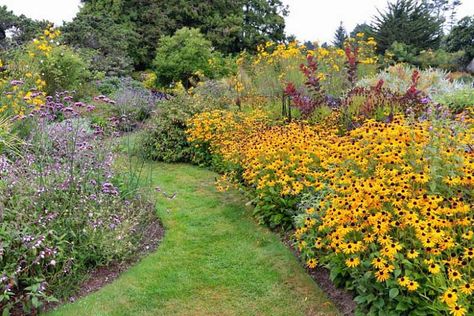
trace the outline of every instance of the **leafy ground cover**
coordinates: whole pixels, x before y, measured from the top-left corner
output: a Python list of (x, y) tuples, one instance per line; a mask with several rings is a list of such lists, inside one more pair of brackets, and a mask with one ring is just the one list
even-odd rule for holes
[(63, 306), (49, 315), (169, 315), (337, 315), (337, 310), (301, 267), (289, 249), (285, 247), (273, 233), (257, 225), (252, 218), (250, 210), (244, 208), (244, 200), (238, 192), (230, 191), (225, 194), (218, 193), (214, 185), (215, 173), (203, 169), (187, 165), (150, 164), (153, 184), (156, 188), (158, 199), (158, 213), (166, 229), (165, 237), (157, 252), (144, 259), (141, 263), (131, 269), (114, 283), (74, 304)]

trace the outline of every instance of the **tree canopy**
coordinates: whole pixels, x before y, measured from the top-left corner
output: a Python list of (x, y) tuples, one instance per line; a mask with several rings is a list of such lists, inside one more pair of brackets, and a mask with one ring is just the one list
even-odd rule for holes
[[(156, 53), (157, 43), (162, 36), (170, 36), (183, 27), (199, 28), (206, 38), (211, 41), (212, 46), (223, 53), (236, 53), (246, 49), (254, 50), (258, 43), (270, 40), (275, 41), (283, 41), (285, 37), (284, 29), (285, 25), (284, 17), (287, 13), (287, 9), (281, 0), (218, 0), (212, 1), (188, 0), (85, 0), (80, 12), (76, 18), (65, 27), (66, 37), (71, 44), (88, 48), (93, 48), (103, 52), (111, 49), (106, 41), (93, 46), (89, 40), (85, 42), (80, 39), (84, 37), (102, 37), (102, 30), (108, 30), (111, 23), (118, 24), (123, 31), (137, 39), (127, 45), (115, 40), (115, 44), (122, 47), (127, 46), (128, 55), (137, 69), (149, 68)], [(125, 40), (130, 36), (117, 36)]]
[(465, 51), (465, 59), (464, 61), (467, 65), (474, 57), (474, 16), (467, 16), (460, 20), (452, 29), (446, 40), (446, 44), (449, 51), (454, 52), (461, 50)]
[[(9, 45), (20, 45), (32, 39), (45, 28), (50, 23), (47, 21), (38, 21), (30, 19), (23, 15), (17, 16), (5, 6), (0, 6), (0, 48), (6, 49)], [(7, 39), (7, 33), (12, 36)]]
[(418, 50), (433, 48), (435, 49), (439, 47), (442, 36), (442, 20), (432, 14), (432, 12), (425, 4), (412, 0), (399, 0), (389, 4), (385, 12), (379, 12), (379, 15), (375, 17), (372, 26), (374, 32), (374, 36), (377, 41), (379, 50), (382, 54), (387, 49), (395, 42), (402, 43), (414, 47)]

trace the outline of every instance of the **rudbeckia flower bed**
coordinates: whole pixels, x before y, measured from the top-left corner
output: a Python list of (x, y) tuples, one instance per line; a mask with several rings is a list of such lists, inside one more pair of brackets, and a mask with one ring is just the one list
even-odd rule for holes
[(440, 315), (444, 314), (465, 315), (473, 313), (474, 265), (473, 194), (474, 176), (473, 121), (468, 116), (456, 119), (448, 117), (438, 109), (432, 109), (424, 120), (397, 116), (389, 123), (368, 120), (360, 127), (342, 136), (337, 136), (337, 128), (322, 124), (272, 122), (260, 111), (245, 114), (217, 111), (198, 114), (189, 123), (188, 136), (199, 156), (210, 155), (216, 168), (227, 171), (224, 177), (242, 185), (250, 191), (256, 205), (256, 217), (270, 226), (295, 226), (294, 241), (309, 269), (321, 265), (329, 268), (332, 281), (354, 291), (359, 313), (365, 315)]

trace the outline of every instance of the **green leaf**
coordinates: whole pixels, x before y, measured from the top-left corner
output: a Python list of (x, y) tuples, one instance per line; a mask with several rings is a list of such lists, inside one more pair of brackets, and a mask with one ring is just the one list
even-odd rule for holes
[(41, 303), (38, 299), (37, 297), (33, 297), (31, 301), (32, 301), (32, 303), (35, 308), (39, 308), (42, 304)]
[(389, 296), (392, 300), (393, 299), (399, 295), (399, 289), (397, 288), (393, 288), (392, 289), (391, 288), (389, 292)]
[(10, 316), (10, 309), (11, 308), (7, 307), (3, 310), (2, 315), (3, 316)]
[(361, 295), (357, 296), (354, 299), (355, 302), (359, 304), (361, 304), (365, 302), (366, 302), (366, 297)]
[(406, 311), (408, 309), (409, 305), (405, 302), (402, 301), (397, 304), (396, 309), (398, 311)]

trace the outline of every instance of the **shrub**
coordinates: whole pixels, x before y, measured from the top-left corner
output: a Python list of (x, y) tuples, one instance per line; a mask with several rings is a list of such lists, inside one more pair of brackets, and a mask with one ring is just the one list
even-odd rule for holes
[(7, 68), (9, 76), (14, 79), (20, 79), (24, 81), (30, 81), (34, 78), (34, 84), (38, 85), (41, 89), (49, 95), (53, 95), (57, 92), (66, 91), (75, 91), (76, 95), (83, 96), (87, 94), (89, 82), (92, 78), (92, 74), (89, 71), (89, 63), (83, 59), (83, 57), (70, 48), (59, 43), (58, 39), (60, 32), (52, 27), (48, 27), (43, 34), (31, 42), (20, 48), (7, 52), (8, 62)]
[[(413, 72), (417, 68), (402, 64), (398, 64), (388, 68), (374, 76), (359, 80), (357, 86), (365, 87), (376, 86), (379, 81), (383, 80), (386, 88), (393, 92), (403, 94), (408, 90), (412, 82), (412, 76)], [(424, 70), (419, 70), (420, 77), (417, 86), (418, 89), (432, 99), (442, 94), (452, 92), (466, 86), (461, 82), (455, 81), (451, 81), (446, 71), (438, 69), (428, 69)]]
[(49, 95), (53, 95), (57, 92), (64, 91), (76, 91), (79, 97), (84, 96), (85, 86), (88, 84), (92, 77), (88, 69), (89, 65), (77, 54), (73, 50), (66, 46), (57, 46), (52, 48), (52, 49), (47, 56), (39, 66), (39, 70), (43, 79), (46, 83), (46, 93)]
[(450, 52), (464, 51), (464, 57), (463, 61), (465, 67), (471, 62), (474, 57), (474, 49), (473, 45), (474, 31), (474, 16), (466, 16), (458, 21), (457, 25), (452, 28), (450, 33), (447, 37), (446, 42), (447, 47)]
[(198, 29), (190, 29), (185, 27), (177, 31), (173, 37), (167, 36), (161, 38), (154, 61), (154, 65), (157, 77), (157, 81), (160, 86), (166, 87), (173, 83), (182, 82), (187, 89), (192, 86), (192, 80), (198, 78), (200, 74), (212, 79), (227, 74), (223, 57), (213, 51), (211, 43), (202, 35)]
[(464, 52), (460, 51), (452, 53), (447, 52), (441, 49), (437, 50), (431, 50), (421, 51), (414, 64), (422, 68), (422, 69), (426, 69), (431, 67), (436, 68), (440, 68), (445, 70), (452, 71), (463, 69)]
[(156, 113), (148, 123), (145, 129), (141, 134), (139, 139), (141, 155), (148, 159), (170, 162), (181, 162), (190, 161), (192, 157), (192, 149), (187, 141), (185, 131), (187, 127), (187, 121), (194, 115), (203, 111), (226, 106), (224, 104), (217, 102), (212, 97), (205, 94), (190, 94), (186, 92), (182, 92), (166, 101), (160, 102)]
[(320, 187), (303, 199), (300, 210), (306, 212), (296, 218), (298, 228), (295, 234), (297, 245), (310, 268), (320, 265), (328, 267), (333, 281), (355, 291), (360, 315), (399, 314), (422, 315), (452, 313), (459, 309), (468, 314), (472, 311), (472, 271), (473, 255), (472, 208), (472, 152), (466, 151), (473, 138), (472, 125), (468, 126), (443, 118), (411, 123), (399, 118), (390, 124), (369, 122), (344, 137), (334, 140), (326, 150), (332, 158), (326, 160), (322, 151), (320, 157)]
[(136, 128), (138, 124), (142, 123), (150, 117), (152, 113), (156, 108), (158, 98), (145, 88), (138, 82), (128, 79), (121, 79), (120, 88), (113, 95), (115, 103), (112, 106), (111, 110), (112, 114), (116, 120), (116, 127), (121, 131), (130, 131)]
[[(24, 64), (16, 65), (10, 60), (6, 67), (9, 70), (3, 71), (0, 70), (0, 114), (8, 116), (18, 117), (21, 118), (27, 116), (33, 111), (38, 110), (45, 101), (45, 95), (44, 91), (46, 83), (42, 80), (39, 73), (32, 71), (30, 72)], [(18, 66), (23, 67), (24, 71), (20, 73), (17, 72)]]

